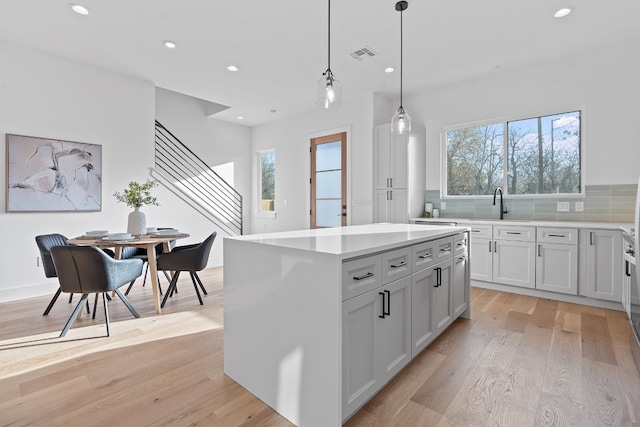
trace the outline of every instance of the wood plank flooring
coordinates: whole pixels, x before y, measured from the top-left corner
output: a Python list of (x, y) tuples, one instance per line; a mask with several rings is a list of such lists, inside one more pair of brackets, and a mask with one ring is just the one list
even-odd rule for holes
[[(135, 320), (117, 298), (109, 303), (112, 336), (107, 338), (100, 303), (96, 321), (84, 314), (62, 340), (57, 337), (73, 307), (63, 294), (48, 316), (41, 316), (50, 296), (0, 304), (0, 426), (291, 426), (289, 422), (223, 374), (222, 268), (204, 270), (200, 275), (209, 292), (200, 307), (187, 274), (179, 288), (180, 292), (169, 300), (161, 316), (154, 313), (150, 285), (136, 284), (128, 297), (143, 317)], [(345, 424), (350, 426), (640, 426), (640, 379), (629, 350), (629, 328), (624, 313), (483, 289), (472, 288), (472, 320), (459, 319)]]

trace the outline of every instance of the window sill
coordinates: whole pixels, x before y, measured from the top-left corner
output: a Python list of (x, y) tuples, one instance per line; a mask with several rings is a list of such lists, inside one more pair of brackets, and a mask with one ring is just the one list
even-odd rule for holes
[(265, 218), (276, 218), (276, 212), (274, 211), (259, 211), (261, 212), (257, 212), (256, 216), (258, 217)]

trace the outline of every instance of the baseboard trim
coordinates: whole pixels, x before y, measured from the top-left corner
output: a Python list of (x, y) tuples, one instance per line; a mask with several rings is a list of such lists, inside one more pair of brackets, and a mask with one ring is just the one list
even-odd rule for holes
[(0, 289), (0, 302), (5, 302), (18, 300), (46, 295), (53, 295), (56, 291), (59, 285), (57, 280), (48, 282), (36, 284), (27, 285), (19, 287), (4, 289)]

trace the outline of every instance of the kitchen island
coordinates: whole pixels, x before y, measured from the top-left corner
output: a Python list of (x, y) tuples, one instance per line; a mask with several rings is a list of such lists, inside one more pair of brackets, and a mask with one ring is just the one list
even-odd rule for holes
[(378, 391), (458, 316), (469, 317), (469, 274), (467, 252), (468, 228), (398, 224), (373, 224), (328, 229), (306, 230), (225, 238), (224, 247), (224, 372), (294, 424), (301, 426), (339, 426)]

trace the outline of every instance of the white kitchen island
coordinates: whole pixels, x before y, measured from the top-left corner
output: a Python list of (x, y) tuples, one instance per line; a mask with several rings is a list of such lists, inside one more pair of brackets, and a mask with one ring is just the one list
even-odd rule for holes
[(339, 426), (381, 388), (458, 316), (469, 317), (469, 274), (467, 254), (468, 228), (404, 224), (373, 224), (328, 229), (306, 230), (225, 238), (224, 247), (224, 372), (279, 413), (298, 426)]

